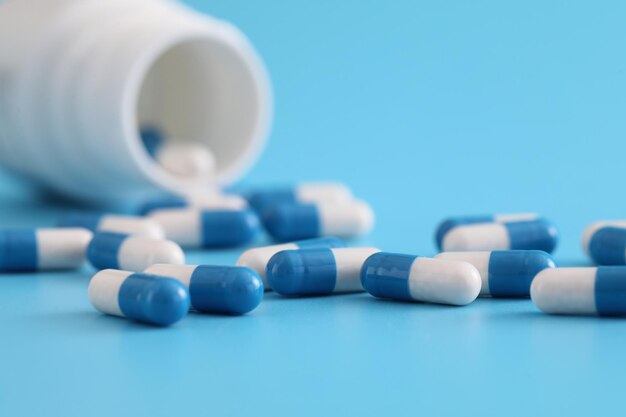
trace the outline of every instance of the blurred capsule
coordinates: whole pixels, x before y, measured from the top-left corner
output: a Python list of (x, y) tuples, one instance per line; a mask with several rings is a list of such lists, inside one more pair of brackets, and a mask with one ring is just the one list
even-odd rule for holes
[(263, 223), (268, 233), (277, 241), (285, 241), (307, 239), (331, 235), (345, 238), (354, 237), (366, 234), (374, 227), (374, 214), (369, 205), (361, 201), (352, 201), (344, 204), (321, 203), (317, 204), (282, 204), (273, 206), (263, 213)]
[(180, 246), (171, 241), (137, 236), (132, 236), (115, 233), (103, 232), (95, 234), (87, 249), (87, 256), (91, 264), (98, 269), (119, 269), (138, 272), (154, 264), (164, 263), (171, 264), (184, 264), (185, 256)]
[(260, 229), (260, 223), (257, 215), (249, 209), (239, 210), (203, 210), (191, 208), (181, 209), (163, 209), (152, 212), (149, 217), (161, 226), (165, 232), (166, 237), (185, 247), (195, 248), (200, 247), (204, 248), (241, 246), (247, 244), (256, 236)]
[(292, 203), (292, 204), (321, 203), (344, 203), (350, 201), (353, 197), (352, 193), (346, 185), (336, 182), (313, 182), (309, 183), (304, 183), (291, 187), (280, 187), (272, 189), (263, 189), (253, 190), (247, 194), (248, 203), (259, 213), (275, 204)]
[(164, 237), (164, 231), (157, 223), (152, 220), (143, 217), (122, 215), (118, 215), (89, 212), (75, 212), (67, 215), (60, 220), (57, 225), (59, 227), (78, 227), (87, 229), (93, 232), (110, 232), (143, 236), (159, 239)]

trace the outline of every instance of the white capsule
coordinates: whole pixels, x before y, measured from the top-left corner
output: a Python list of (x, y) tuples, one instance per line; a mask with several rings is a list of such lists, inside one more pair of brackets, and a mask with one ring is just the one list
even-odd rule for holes
[(591, 224), (586, 227), (582, 235), (582, 247), (585, 254), (590, 255), (589, 249), (589, 245), (594, 234), (600, 229), (606, 227), (611, 227), (626, 228), (626, 220), (605, 220), (601, 221), (598, 221)]
[(157, 150), (155, 154), (155, 160), (165, 169), (173, 174), (183, 177), (204, 177), (215, 174), (216, 162), (215, 157), (209, 148), (203, 144), (195, 143), (184, 143), (172, 141), (166, 141)]

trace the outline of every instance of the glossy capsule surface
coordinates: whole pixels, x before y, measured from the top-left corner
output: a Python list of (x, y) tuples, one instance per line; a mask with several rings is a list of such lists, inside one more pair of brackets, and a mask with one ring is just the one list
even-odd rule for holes
[(361, 281), (364, 288), (367, 292), (376, 297), (407, 301), (415, 301), (455, 305), (465, 305), (474, 301), (479, 294), (481, 287), (481, 279), (479, 271), (471, 264), (464, 262), (450, 261), (419, 257), (411, 255), (380, 252), (372, 255), (365, 261), (361, 273)]
[(542, 251), (509, 250), (504, 251), (464, 252), (448, 252), (440, 253), (435, 259), (469, 262), (478, 270), (481, 276), (481, 288), (480, 295), (490, 295), (494, 297), (528, 297), (530, 293), (530, 287), (533, 279), (542, 270), (556, 266), (552, 256)]
[(609, 316), (626, 314), (626, 266), (602, 266), (600, 267), (564, 268), (545, 269), (538, 274), (533, 281), (531, 288), (531, 297), (535, 305), (545, 313), (556, 314), (591, 315)]
[(172, 241), (113, 233), (96, 233), (87, 248), (87, 258), (96, 269), (118, 269), (139, 272), (156, 263), (184, 264), (185, 256), (180, 246)]
[(180, 281), (189, 291), (192, 308), (200, 312), (237, 315), (248, 313), (256, 308), (262, 300), (264, 291), (263, 284), (257, 273), (247, 267), (200, 265), (182, 265), (159, 264), (148, 267), (144, 272), (146, 273), (171, 277)]
[(545, 219), (541, 218), (536, 220), (498, 223), (484, 223), (465, 225), (455, 227), (445, 235), (442, 245), (444, 251), (478, 251), (501, 250), (539, 250), (550, 253), (555, 249), (558, 241), (558, 232), (554, 224)]
[(335, 237), (325, 237), (298, 241), (282, 244), (274, 245), (252, 248), (242, 253), (236, 261), (236, 265), (248, 267), (255, 271), (261, 277), (266, 291), (271, 289), (266, 278), (266, 270), (268, 262), (273, 255), (284, 250), (289, 250), (313, 248), (341, 248), (346, 246), (344, 242)]
[(276, 253), (269, 261), (267, 267), (267, 279), (273, 290), (282, 295), (324, 295), (334, 293), (340, 293), (364, 291), (360, 281), (360, 274), (362, 266), (367, 258), (380, 250), (376, 248), (318, 248), (316, 249), (309, 249), (287, 250)]
[(189, 295), (185, 287), (178, 280), (142, 273), (137, 273), (108, 269), (97, 272), (91, 279), (88, 290), (89, 299), (94, 308), (103, 313), (135, 320), (161, 326), (167, 326), (177, 322), (187, 314), (190, 304)]

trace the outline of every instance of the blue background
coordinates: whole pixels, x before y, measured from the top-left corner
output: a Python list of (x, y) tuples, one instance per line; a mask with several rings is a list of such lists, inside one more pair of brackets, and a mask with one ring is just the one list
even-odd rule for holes
[[(268, 65), (275, 86), (276, 120), (267, 152), (245, 180), (248, 185), (324, 179), (343, 180), (375, 207), (378, 222), (374, 233), (356, 244), (376, 245), (385, 250), (433, 255), (433, 228), (442, 217), (456, 214), (537, 211), (556, 221), (563, 237), (555, 256), (560, 265), (585, 265), (578, 241), (583, 227), (596, 218), (625, 218), (623, 183), (626, 148), (626, 55), (624, 51), (626, 2), (370, 1), (199, 1), (188, 2), (207, 12), (234, 22), (250, 36)], [(1, 276), (0, 282), (0, 415), (110, 416), (114, 415), (311, 416), (338, 415), (602, 415), (623, 414), (626, 326), (624, 320), (544, 316), (527, 300), (480, 300), (463, 308), (378, 301), (364, 294), (285, 300), (270, 292), (258, 310), (243, 318), (192, 315), (165, 331), (101, 315), (89, 305), (85, 292), (91, 272)], [(0, 223), (11, 226), (52, 224), (63, 208), (54, 202), (40, 203), (40, 194), (7, 177), (1, 181)], [(191, 253), (190, 262), (233, 263), (240, 251)]]

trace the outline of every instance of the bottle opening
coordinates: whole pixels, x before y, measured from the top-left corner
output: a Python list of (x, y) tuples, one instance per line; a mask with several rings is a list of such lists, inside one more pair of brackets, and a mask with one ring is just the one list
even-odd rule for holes
[[(156, 181), (171, 189), (179, 189), (194, 183), (226, 183), (237, 177), (257, 155), (264, 142), (269, 114), (268, 88), (264, 70), (252, 50), (233, 46), (220, 38), (208, 36), (189, 39), (182, 39), (170, 45), (155, 57), (145, 72), (138, 95), (136, 108), (137, 138), (144, 141), (145, 167)], [(187, 152), (187, 158), (175, 153), (174, 164), (182, 163), (183, 167), (197, 164), (201, 167), (195, 176), (169, 169), (169, 165), (155, 157), (157, 148), (172, 145)], [(208, 158), (211, 168), (205, 167)]]

